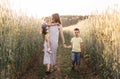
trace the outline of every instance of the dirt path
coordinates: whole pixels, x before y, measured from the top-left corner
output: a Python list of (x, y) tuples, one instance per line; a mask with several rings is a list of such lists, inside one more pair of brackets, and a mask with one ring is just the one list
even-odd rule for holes
[(22, 77), (18, 79), (40, 79), (39, 75), (39, 71), (41, 67), (42, 62), (41, 64), (42, 58), (40, 58), (41, 56), (42, 55), (38, 54), (33, 57), (32, 58), (28, 64), (27, 69), (26, 67), (26, 72), (24, 72), (22, 76), (20, 76)]
[[(33, 59), (30, 63), (27, 70), (24, 74), (20, 79), (99, 79), (97, 75), (94, 74), (94, 72), (92, 72), (91, 68), (89, 68), (85, 62), (85, 61), (83, 58), (81, 61), (80, 70), (79, 68), (80, 72), (78, 73), (76, 72), (71, 70), (71, 66), (70, 53), (61, 53), (61, 50), (59, 50), (57, 54), (57, 70), (49, 75), (46, 75), (45, 72), (45, 66), (43, 66), (42, 62), (42, 58), (39, 58), (41, 57), (37, 55), (36, 57), (33, 57)], [(66, 50), (65, 52), (67, 52)]]

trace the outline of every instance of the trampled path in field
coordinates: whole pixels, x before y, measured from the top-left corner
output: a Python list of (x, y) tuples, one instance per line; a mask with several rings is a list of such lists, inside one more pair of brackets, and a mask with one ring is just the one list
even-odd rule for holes
[[(96, 72), (93, 72), (91, 68), (88, 67), (83, 58), (81, 60), (80, 71), (79, 73), (76, 72), (71, 70), (70, 61), (69, 56), (68, 58), (64, 57), (66, 58), (63, 58), (61, 53), (58, 53), (57, 58), (57, 70), (49, 75), (46, 75), (45, 72), (45, 68), (40, 61), (40, 57), (39, 56), (33, 57), (33, 61), (31, 62), (30, 63), (28, 67), (28, 70), (22, 75), (20, 79), (98, 79), (98, 76), (94, 73)], [(66, 62), (68, 63), (65, 63)]]
[[(78, 73), (72, 70), (71, 69), (71, 59), (70, 59), (71, 57), (70, 50), (66, 51), (66, 49), (64, 49), (60, 46), (59, 46), (57, 54), (57, 70), (53, 72), (49, 75), (46, 75), (45, 72), (45, 67), (42, 62), (43, 60), (43, 54), (41, 51), (40, 54), (36, 55), (34, 56), (36, 57), (33, 57), (31, 62), (30, 62), (26, 72), (22, 75), (20, 79), (99, 79), (97, 74), (93, 71), (91, 67), (88, 67), (90, 66), (86, 63), (84, 58), (81, 59), (81, 62), (79, 70), (80, 72)], [(65, 30), (67, 29), (72, 30), (74, 29), (72, 27), (74, 26), (69, 26), (72, 28), (70, 29), (67, 27), (63, 29)], [(79, 25), (84, 25), (84, 22), (80, 22), (83, 23)], [(73, 27), (77, 27), (79, 26), (75, 26)], [(42, 53), (42, 57), (41, 55)]]

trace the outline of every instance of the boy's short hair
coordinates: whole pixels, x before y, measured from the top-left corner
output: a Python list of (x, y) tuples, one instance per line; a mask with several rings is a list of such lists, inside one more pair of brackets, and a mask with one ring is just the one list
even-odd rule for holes
[(79, 28), (75, 28), (74, 31), (79, 31)]

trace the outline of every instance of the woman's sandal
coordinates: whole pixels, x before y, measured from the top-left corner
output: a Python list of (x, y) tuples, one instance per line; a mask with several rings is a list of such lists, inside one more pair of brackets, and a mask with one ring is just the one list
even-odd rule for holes
[(51, 71), (47, 71), (45, 72), (47, 75), (51, 74)]
[(55, 65), (51, 70), (51, 72), (53, 72), (57, 71), (57, 67)]

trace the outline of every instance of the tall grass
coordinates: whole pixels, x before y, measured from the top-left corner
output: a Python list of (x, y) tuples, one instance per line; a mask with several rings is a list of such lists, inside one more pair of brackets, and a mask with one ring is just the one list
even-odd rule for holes
[(25, 72), (26, 68), (25, 70), (27, 64), (34, 54), (40, 53), (40, 52), (42, 48), (42, 43), (43, 41), (40, 35), (40, 21), (41, 20), (37, 19), (23, 15), (22, 16), (18, 16), (14, 13), (11, 10), (1, 3), (0, 6), (0, 79), (7, 79), (5, 78), (14, 79), (18, 79), (22, 72)]
[[(14, 13), (7, 7), (6, 7), (0, 3), (0, 79), (7, 79), (5, 78), (13, 79), (17, 79), (26, 71), (26, 67), (28, 63), (35, 54), (37, 54), (41, 55), (40, 52), (42, 48), (42, 46), (43, 40), (40, 35), (40, 21), (41, 20), (30, 17), (24, 15), (20, 16), (19, 16)], [(88, 24), (86, 26), (81, 28), (81, 35), (84, 41), (85, 49), (85, 54), (86, 62), (90, 65), (88, 66), (92, 66), (94, 71), (98, 74), (99, 74), (101, 79), (119, 79), (120, 77), (120, 12), (115, 11), (111, 13), (108, 11), (106, 11), (106, 13), (101, 14), (103, 15), (90, 16), (86, 24)], [(72, 36), (66, 34), (66, 38)], [(68, 71), (63, 71), (61, 72), (65, 73)], [(59, 48), (59, 52), (63, 52), (60, 50)]]
[(89, 17), (89, 18), (86, 24), (89, 24), (86, 26), (81, 28), (81, 33), (84, 40), (85, 49), (86, 53), (85, 57), (88, 64), (92, 64), (90, 65), (92, 66), (94, 71), (98, 73), (100, 75), (101, 79), (119, 79), (120, 77), (120, 12), (117, 11), (111, 12), (109, 10), (107, 11), (101, 15), (98, 15)]

